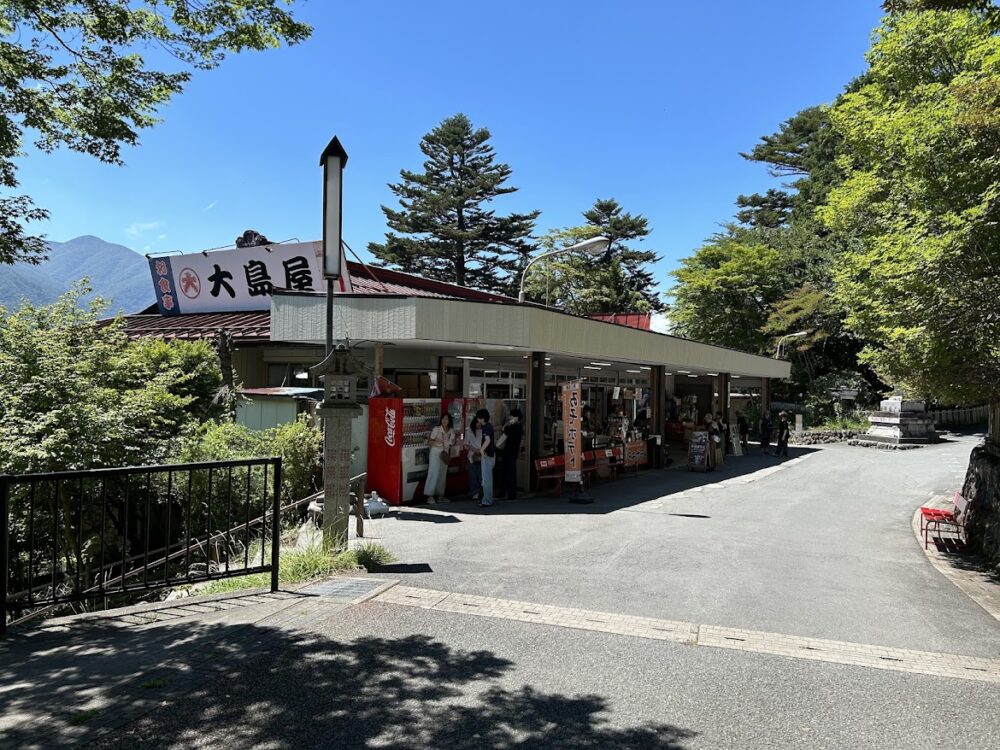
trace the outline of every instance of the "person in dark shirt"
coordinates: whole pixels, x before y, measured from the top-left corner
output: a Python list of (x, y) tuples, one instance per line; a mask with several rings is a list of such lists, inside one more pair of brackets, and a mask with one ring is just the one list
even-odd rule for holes
[(524, 427), (522, 422), (523, 416), (521, 410), (515, 408), (511, 410), (509, 418), (502, 430), (503, 442), (500, 448), (502, 452), (501, 465), (501, 474), (506, 500), (515, 500), (517, 495), (517, 463), (523, 441)]
[(761, 451), (763, 455), (770, 455), (770, 447), (772, 427), (768, 413), (764, 411), (761, 416), (759, 426)]
[(744, 413), (741, 412), (738, 416), (737, 420), (737, 424), (740, 443), (743, 455), (748, 455), (749, 451), (748, 444), (748, 440), (750, 429), (749, 423)]
[(787, 415), (783, 410), (779, 415), (779, 419), (777, 437), (776, 454), (784, 457), (788, 457), (788, 444), (790, 436), (790, 427), (788, 421)]

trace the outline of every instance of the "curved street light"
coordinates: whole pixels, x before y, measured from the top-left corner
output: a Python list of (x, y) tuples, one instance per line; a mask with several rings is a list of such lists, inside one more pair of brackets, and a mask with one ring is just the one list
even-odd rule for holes
[(567, 247), (555, 249), (544, 253), (531, 259), (522, 272), (519, 293), (518, 302), (523, 303), (525, 299), (524, 286), (528, 270), (539, 260), (558, 254), (573, 252), (581, 252), (596, 257), (605, 253), (611, 244), (610, 239), (601, 236), (588, 239)]
[(783, 344), (785, 340), (792, 338), (796, 338), (809, 335), (807, 331), (802, 331), (784, 335), (779, 338), (774, 359), (780, 359)]

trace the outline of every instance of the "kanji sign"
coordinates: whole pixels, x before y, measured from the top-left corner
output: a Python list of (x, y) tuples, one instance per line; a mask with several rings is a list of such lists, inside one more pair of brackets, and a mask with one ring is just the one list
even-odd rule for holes
[[(266, 310), (270, 308), (271, 296), (275, 289), (325, 292), (322, 263), (322, 242), (307, 242), (269, 245), (222, 251), (168, 256), (150, 259), (150, 267), (160, 313), (164, 315), (203, 312)], [(350, 293), (352, 289), (349, 274), (345, 273), (335, 284), (335, 293)]]
[(565, 483), (580, 483), (582, 479), (582, 432), (581, 428), (582, 414), (582, 403), (581, 380), (564, 383), (562, 387), (563, 411), (565, 471)]

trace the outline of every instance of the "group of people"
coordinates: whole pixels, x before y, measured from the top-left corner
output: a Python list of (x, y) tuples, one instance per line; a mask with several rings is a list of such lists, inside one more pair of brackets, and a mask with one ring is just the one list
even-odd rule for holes
[[(705, 416), (705, 430), (709, 433), (708, 468), (712, 469), (722, 465), (731, 439), (730, 426), (725, 422), (721, 413), (714, 415), (710, 413)], [(774, 455), (788, 457), (788, 445), (790, 437), (790, 427), (787, 413), (781, 410), (777, 424), (777, 439)], [(758, 426), (762, 455), (771, 455), (771, 440), (775, 429), (768, 414), (763, 413)], [(750, 424), (745, 414), (742, 412), (737, 415), (737, 432), (741, 454), (749, 454), (749, 444)]]
[(430, 451), (428, 473), (423, 490), (429, 504), (448, 500), (444, 495), (448, 468), (453, 454), (459, 446), (466, 449), (470, 497), (478, 501), (483, 508), (494, 504), (494, 478), (499, 458), (499, 475), (502, 490), (509, 501), (517, 498), (517, 462), (524, 436), (523, 413), (517, 408), (511, 410), (508, 418), (497, 434), (488, 410), (482, 409), (476, 412), (462, 437), (453, 427), (451, 414), (446, 413), (441, 416), (439, 423), (432, 431), (429, 439)]
[[(787, 413), (781, 410), (777, 426), (777, 437), (774, 455), (788, 457), (788, 444), (790, 437), (790, 427)], [(774, 429), (771, 423), (769, 415), (765, 413), (761, 417), (759, 428), (761, 451), (763, 455), (771, 455), (771, 440)]]

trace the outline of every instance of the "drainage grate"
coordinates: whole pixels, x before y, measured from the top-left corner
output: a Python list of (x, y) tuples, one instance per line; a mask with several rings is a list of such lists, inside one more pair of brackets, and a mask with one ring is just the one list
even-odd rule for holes
[(352, 600), (371, 593), (386, 582), (378, 579), (371, 580), (365, 579), (333, 579), (304, 587), (300, 592), (307, 595), (318, 596), (347, 600)]

